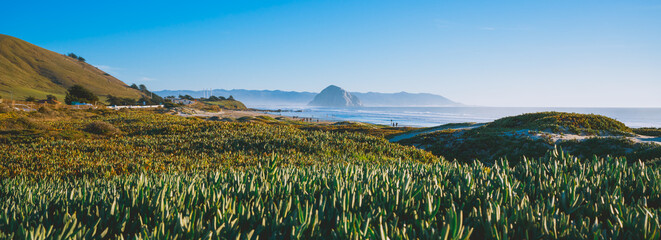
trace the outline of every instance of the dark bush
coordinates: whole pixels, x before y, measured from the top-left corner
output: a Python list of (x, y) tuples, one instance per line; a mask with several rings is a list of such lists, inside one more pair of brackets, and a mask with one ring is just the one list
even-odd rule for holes
[(100, 100), (98, 98), (94, 93), (80, 85), (74, 85), (68, 89), (65, 99), (65, 103), (67, 104), (71, 104), (75, 102), (82, 103), (94, 103)]
[(40, 113), (45, 114), (49, 114), (49, 115), (54, 113), (54, 111), (48, 107), (44, 106), (40, 107), (37, 111)]
[(111, 124), (106, 122), (98, 121), (94, 121), (96, 122), (89, 123), (83, 130), (90, 133), (104, 135), (115, 135), (121, 133), (121, 131)]

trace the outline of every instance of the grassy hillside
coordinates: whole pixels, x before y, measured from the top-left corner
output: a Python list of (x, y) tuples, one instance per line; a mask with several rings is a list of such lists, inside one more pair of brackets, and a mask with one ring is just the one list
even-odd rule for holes
[(104, 97), (110, 95), (136, 99), (143, 95), (139, 91), (128, 87), (125, 83), (91, 65), (79, 60), (50, 51), (13, 37), (0, 34), (0, 96), (7, 99), (13, 94), (14, 99), (21, 100), (28, 96), (32, 96), (38, 99), (45, 99), (46, 95), (51, 94), (57, 96), (60, 100), (64, 99), (67, 89), (75, 84), (79, 84), (90, 90), (97, 95)]
[(202, 101), (207, 104), (216, 105), (220, 107), (220, 108), (227, 109), (240, 110), (247, 109), (247, 108), (242, 102), (235, 100), (221, 100), (217, 101)]

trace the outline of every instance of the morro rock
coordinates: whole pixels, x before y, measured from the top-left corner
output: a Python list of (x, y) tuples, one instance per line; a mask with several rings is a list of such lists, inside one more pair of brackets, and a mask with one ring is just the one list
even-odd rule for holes
[(335, 107), (358, 107), (362, 105), (359, 99), (355, 96), (341, 88), (334, 85), (330, 85), (319, 93), (314, 98), (308, 105), (312, 106)]

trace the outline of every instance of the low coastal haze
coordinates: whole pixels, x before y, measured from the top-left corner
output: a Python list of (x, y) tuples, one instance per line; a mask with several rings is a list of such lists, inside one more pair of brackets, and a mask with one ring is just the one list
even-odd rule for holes
[(86, 58), (88, 62), (128, 83), (146, 84), (152, 90), (203, 89), (260, 89), (318, 92), (332, 83), (353, 92), (420, 92), (437, 94), (467, 105), (519, 107), (661, 107), (661, 4), (657, 1), (305, 1), (214, 1), (190, 3), (112, 1), (108, 2), (82, 1), (63, 5), (59, 2), (9, 1), (0, 11), (0, 33), (17, 37), (42, 47), (61, 53), (73, 52)]

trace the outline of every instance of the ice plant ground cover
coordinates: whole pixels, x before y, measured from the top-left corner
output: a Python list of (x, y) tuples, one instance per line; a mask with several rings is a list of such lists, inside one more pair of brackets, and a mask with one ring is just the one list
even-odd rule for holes
[(367, 238), (528, 239), (551, 238), (580, 239), (659, 239), (661, 235), (661, 169), (659, 165), (628, 160), (624, 158), (578, 158), (559, 150), (552, 150), (537, 158), (525, 158), (515, 164), (501, 158), (490, 163), (448, 161), (421, 150), (388, 142), (383, 138), (350, 131), (335, 132), (330, 129), (303, 130), (287, 124), (267, 123), (228, 123), (165, 115), (152, 111), (118, 111), (55, 112), (47, 115), (10, 113), (0, 114), (1, 147), (0, 212), (0, 238), (21, 239), (122, 238), (155, 239), (318, 238)]
[(526, 160), (513, 167), (501, 160), (489, 168), (480, 163), (460, 164), (455, 162), (372, 164), (365, 163), (319, 164), (301, 167), (283, 164), (284, 160), (276, 157), (265, 159), (257, 166), (221, 169), (215, 171), (154, 174), (132, 174), (107, 178), (64, 178), (57, 180), (30, 180), (20, 177), (2, 180), (0, 191), (0, 233), (3, 238), (83, 237), (88, 238), (195, 238), (341, 238), (420, 238), (531, 239), (546, 238), (589, 239), (611, 238), (658, 239), (660, 234), (661, 172), (659, 168), (642, 164), (628, 164), (622, 159), (580, 159), (554, 150), (543, 158)]

